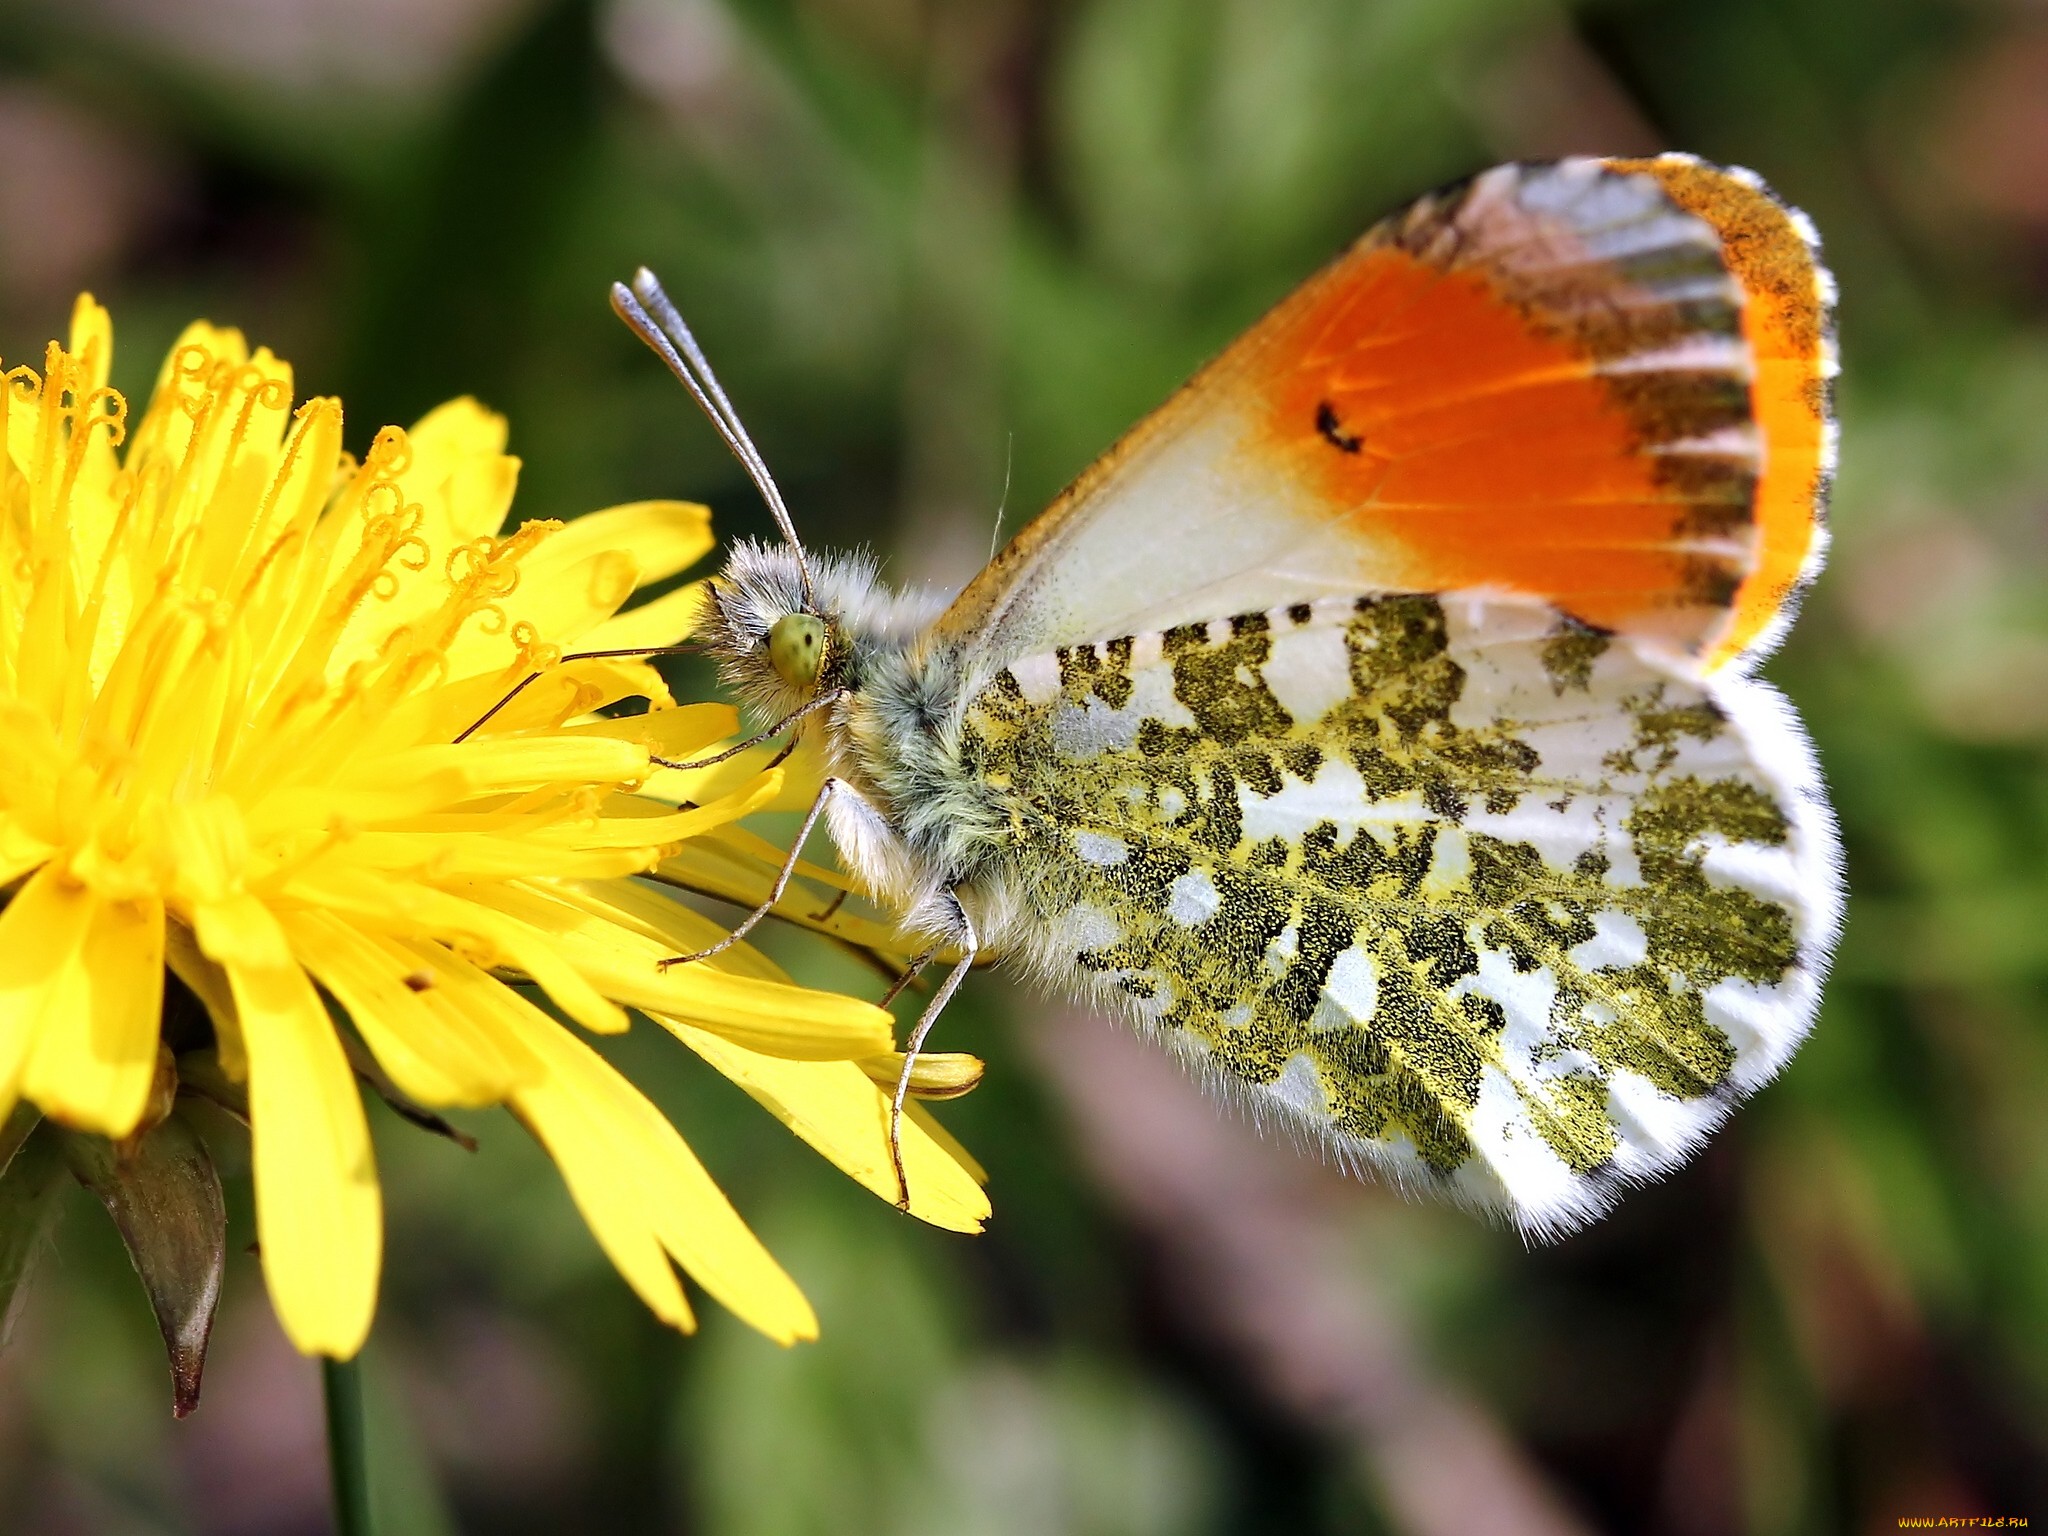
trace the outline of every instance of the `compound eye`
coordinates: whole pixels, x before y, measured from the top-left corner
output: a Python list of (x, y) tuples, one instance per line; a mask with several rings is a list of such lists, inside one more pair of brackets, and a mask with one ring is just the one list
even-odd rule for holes
[(822, 667), (825, 649), (826, 629), (822, 620), (810, 614), (792, 613), (779, 618), (769, 630), (767, 642), (770, 662), (777, 676), (792, 687), (804, 688), (815, 684)]

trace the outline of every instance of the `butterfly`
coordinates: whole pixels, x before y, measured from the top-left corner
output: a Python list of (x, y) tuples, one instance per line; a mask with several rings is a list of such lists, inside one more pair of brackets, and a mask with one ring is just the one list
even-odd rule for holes
[(912, 1033), (903, 1074), (976, 957), (999, 953), (1054, 991), (1121, 1013), (1187, 1060), (1210, 1087), (1399, 1185), (1505, 1214), (1530, 1235), (1567, 1231), (1683, 1160), (1738, 1101), (1777, 1074), (1811, 1026), (1838, 926), (1843, 891), (1836, 830), (1812, 749), (1787, 701), (1753, 674), (1821, 566), (1835, 444), (1833, 292), (1812, 225), (1749, 173), (1675, 156), (1504, 165), (1419, 200), (1370, 229), (1109, 450), (948, 604), (888, 589), (869, 560), (805, 551), (779, 493), (687, 326), (645, 269), (613, 305), (683, 380), (763, 489), (783, 542), (739, 544), (711, 587), (702, 636), (737, 692), (781, 731), (815, 731), (828, 771), (795, 846), (823, 817), (850, 873), (930, 952), (957, 956)]

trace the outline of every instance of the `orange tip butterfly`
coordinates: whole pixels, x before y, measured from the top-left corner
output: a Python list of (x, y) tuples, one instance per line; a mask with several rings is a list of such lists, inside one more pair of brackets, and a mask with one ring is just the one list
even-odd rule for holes
[(805, 552), (772, 480), (686, 326), (646, 271), (613, 302), (686, 383), (766, 494), (785, 542), (739, 545), (713, 588), (704, 630), (730, 685), (777, 724), (818, 733), (829, 772), (804, 829), (823, 818), (856, 880), (922, 943), (959, 956), (911, 1036), (910, 1058), (978, 955), (1002, 954), (1051, 989), (1118, 1011), (1181, 1056), (1216, 1090), (1402, 1186), (1504, 1213), (1532, 1235), (1567, 1231), (1684, 1159), (1738, 1101), (1777, 1074), (1812, 1025), (1843, 897), (1836, 831), (1811, 747), (1787, 701), (1752, 675), (1820, 566), (1834, 448), (1832, 286), (1810, 224), (1748, 173), (1667, 156), (1503, 166), (1426, 197), (1377, 225), (1117, 443), (949, 604), (888, 590), (867, 561)]

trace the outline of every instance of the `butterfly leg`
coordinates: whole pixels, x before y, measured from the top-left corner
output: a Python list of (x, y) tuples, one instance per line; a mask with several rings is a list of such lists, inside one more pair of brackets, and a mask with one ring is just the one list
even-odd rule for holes
[(823, 782), (795, 837), (766, 899), (749, 913), (726, 937), (708, 948), (691, 954), (666, 957), (657, 963), (661, 970), (714, 957), (739, 942), (770, 913), (782, 898), (806, 843), (834, 793), (843, 787), (840, 780), (828, 777)]
[[(819, 711), (838, 703), (847, 696), (846, 690), (836, 690), (818, 696), (759, 732), (711, 756), (693, 761), (677, 761), (650, 755), (650, 761), (661, 767), (686, 771), (695, 771), (724, 762), (770, 739), (788, 727)], [(767, 767), (777, 766), (793, 752), (797, 738), (793, 738)]]
[[(897, 1208), (907, 1213), (911, 1206), (901, 1143), (901, 1126), (912, 1075), (924, 1041), (973, 965), (979, 948), (978, 932), (973, 922), (955, 898), (954, 904), (962, 925), (959, 941), (961, 955), (920, 1017), (909, 1039), (892, 1099), (889, 1138), (891, 1157), (898, 1184)], [(926, 954), (916, 963), (918, 969), (930, 957)]]
[(901, 976), (893, 983), (877, 1004), (878, 1007), (887, 1008), (915, 981), (936, 954), (936, 949), (925, 951), (912, 959)]

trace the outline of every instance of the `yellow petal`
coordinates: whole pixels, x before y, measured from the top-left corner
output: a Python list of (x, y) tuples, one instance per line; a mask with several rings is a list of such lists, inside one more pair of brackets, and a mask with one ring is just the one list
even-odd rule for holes
[[(765, 899), (775, 876), (780, 851), (744, 828), (730, 825), (690, 841), (651, 870), (652, 877), (678, 889), (712, 897), (749, 911)], [(847, 906), (843, 901), (814, 892), (800, 880), (793, 881), (773, 910), (778, 920), (832, 937), (877, 956), (906, 959), (918, 949), (893, 926)], [(796, 871), (803, 878), (841, 882), (842, 878), (801, 862)]]
[(629, 742), (602, 736), (570, 736), (552, 732), (533, 736), (482, 735), (461, 743), (419, 746), (362, 763), (354, 772), (364, 778), (406, 781), (418, 776), (448, 773), (460, 775), (472, 797), (521, 792), (566, 783), (608, 784), (635, 780), (647, 773), (646, 752)]
[(563, 729), (569, 735), (604, 735), (633, 743), (654, 754), (671, 758), (683, 758), (699, 752), (731, 734), (737, 727), (737, 711), (727, 704), (684, 704), (622, 717), (603, 719)]
[(349, 1359), (361, 1347), (374, 1313), (381, 1261), (382, 1213), (367, 1127), (355, 1080), (326, 1009), (305, 974), (296, 964), (261, 970), (229, 964), (227, 968), (248, 1051), (252, 1156), (262, 1262), (272, 1300), (286, 1334), (302, 1352)]
[(987, 1186), (989, 1175), (985, 1168), (938, 1119), (928, 1106), (920, 1102), (912, 1101), (905, 1104), (905, 1118), (918, 1125), (940, 1150), (957, 1163), (977, 1185)]
[(679, 644), (695, 632), (704, 617), (706, 584), (698, 580), (650, 601), (621, 611), (584, 633), (577, 642), (578, 649), (597, 650), (659, 648)]
[(589, 658), (560, 664), (536, 675), (498, 655), (473, 675), (403, 703), (379, 729), (376, 741), (408, 746), (423, 741), (450, 741), (467, 733), (474, 739), (493, 739), (537, 729), (554, 731), (563, 721), (625, 698), (644, 697), (659, 705), (669, 700), (659, 673), (642, 661), (617, 658)]
[[(677, 1020), (657, 1015), (656, 1019), (718, 1070), (740, 1086), (805, 1141), (871, 1191), (893, 1203), (899, 1194), (888, 1145), (889, 1098), (852, 1062), (798, 1062), (761, 1055)], [(925, 1130), (922, 1116), (906, 1116), (901, 1141), (913, 1215), (947, 1230), (978, 1232), (991, 1211), (987, 1196), (968, 1169)]]
[(286, 787), (255, 799), (246, 820), (251, 838), (343, 823), (368, 824), (426, 815), (475, 795), (468, 777), (450, 764), (438, 770), (424, 770), (397, 776), (387, 772), (354, 771), (344, 783), (329, 779), (313, 785)]
[[(697, 953), (729, 937), (730, 930), (634, 879), (612, 880), (564, 882), (550, 887), (551, 894), (603, 921), (616, 924), (652, 939), (663, 954)], [(787, 973), (747, 942), (740, 941), (699, 964), (747, 977), (793, 985)]]
[(514, 496), (520, 461), (505, 454), (508, 432), (506, 420), (467, 396), (442, 403), (407, 432), (412, 460), (399, 480), (407, 498), (422, 505), (426, 520), (423, 530), (437, 563), (455, 547), (500, 531)]
[(186, 925), (174, 919), (166, 922), (165, 960), (172, 972), (203, 1003), (215, 1033), (217, 1058), (222, 1071), (235, 1082), (247, 1081), (247, 1056), (239, 1020), (226, 972), (199, 949), (196, 937)]
[(561, 1168), (581, 1211), (615, 1264), (654, 1310), (677, 1327), (690, 1327), (689, 1315), (665, 1261), (652, 1264), (664, 1249), (705, 1289), (742, 1319), (782, 1344), (816, 1337), (816, 1317), (796, 1286), (753, 1235), (668, 1121), (599, 1055), (509, 992), (503, 1016), (547, 1067), (542, 1079), (516, 1094), (515, 1106)]
[(602, 1110), (594, 1112), (567, 1086), (552, 1075), (516, 1094), (514, 1110), (559, 1168), (576, 1207), (607, 1257), (647, 1307), (663, 1322), (684, 1332), (695, 1331), (695, 1318), (668, 1255), (646, 1216), (642, 1187), (645, 1174), (622, 1176), (622, 1167), (640, 1150), (625, 1143)]
[(489, 904), (547, 934), (549, 944), (601, 993), (629, 1006), (678, 1014), (759, 1050), (804, 1059), (836, 1059), (872, 1055), (893, 1045), (893, 1019), (875, 1005), (843, 995), (748, 978), (690, 963), (662, 970), (659, 963), (670, 951), (638, 934), (623, 931), (538, 888), (474, 886), (465, 891), (477, 904)]
[(577, 836), (577, 825), (549, 827), (543, 824), (522, 836), (499, 837), (456, 831), (440, 833), (426, 827), (356, 833), (348, 840), (349, 862), (372, 869), (438, 881), (462, 879), (513, 879), (525, 876), (604, 878), (637, 874), (648, 866), (653, 850), (608, 827), (601, 829), (622, 847), (577, 847), (576, 843), (598, 841), (594, 835)]
[(236, 965), (263, 970), (281, 969), (291, 963), (289, 950), (273, 917), (261, 901), (245, 892), (224, 899), (196, 904), (193, 914), (193, 931), (203, 954), (224, 968)]
[[(729, 793), (779, 759), (784, 775), (782, 795), (771, 809), (803, 811), (814, 802), (824, 776), (824, 762), (811, 733), (800, 740), (795, 750), (785, 757), (786, 737), (776, 737), (711, 767), (687, 771), (657, 768), (645, 782), (645, 793), (665, 801), (703, 803)], [(705, 755), (737, 744), (733, 741), (707, 743)]]
[(493, 837), (491, 812), (472, 803), (451, 813), (411, 817), (390, 831), (357, 833), (349, 844), (350, 857), (384, 869), (427, 868), (435, 878), (468, 878), (486, 870), (503, 878), (519, 874), (521, 857), (529, 861), (527, 872), (537, 876), (564, 872), (545, 861), (576, 853), (598, 854), (608, 851), (635, 854), (604, 873), (640, 873), (668, 846), (702, 836), (750, 813), (776, 794), (777, 776), (769, 773), (745, 792), (687, 811), (672, 811), (662, 804), (623, 794), (608, 796), (597, 815), (565, 813), (550, 823), (530, 801), (520, 815), (503, 817), (503, 825), (518, 836)]
[(520, 1083), (531, 1080), (538, 1068), (527, 1053), (507, 1051), (501, 1043), (502, 1032), (480, 1027), (459, 1007), (433, 1007), (447, 967), (445, 955), (426, 960), (380, 936), (366, 935), (335, 915), (315, 909), (289, 915), (284, 926), (296, 955), (344, 1008), (369, 1049), (403, 1092), (427, 1105), (479, 1107), (503, 1102)]
[(892, 1038), (890, 1015), (870, 1003), (833, 993), (724, 974), (700, 965), (677, 966), (663, 973), (650, 960), (637, 965), (579, 958), (578, 963), (607, 994), (642, 1010), (661, 1009), (685, 1017), (755, 1050), (800, 1060), (832, 1060), (872, 1055)]
[(646, 1161), (602, 1104), (577, 1089), (589, 1066), (560, 1047), (557, 1040), (575, 1041), (525, 999), (457, 956), (446, 956), (437, 964), (435, 994), (461, 1008), (473, 1021), (497, 1035), (503, 1049), (532, 1061), (536, 1069), (511, 1097), (512, 1109), (560, 1168), (576, 1206), (609, 1259), (650, 1309), (667, 1324), (690, 1332), (695, 1320), (652, 1222), (646, 1196)]
[(714, 548), (709, 509), (700, 504), (669, 500), (652, 500), (614, 506), (575, 518), (543, 544), (527, 564), (524, 585), (537, 585), (605, 550), (623, 550), (632, 553), (643, 585), (663, 580), (695, 564)]
[(627, 1015), (596, 986), (552, 927), (536, 927), (527, 918), (534, 914), (549, 922), (553, 914), (528, 902), (517, 903), (519, 915), (512, 915), (494, 898), (513, 888), (487, 883), (444, 890), (416, 881), (383, 878), (357, 867), (307, 871), (294, 885), (294, 892), (346, 915), (362, 927), (400, 939), (430, 936), (459, 949), (488, 950), (487, 963), (523, 970), (574, 1021), (598, 1033), (619, 1033), (628, 1027)]
[(46, 1017), (22, 1074), (22, 1093), (62, 1123), (116, 1140), (131, 1134), (146, 1105), (156, 1068), (162, 1006), (164, 955), (164, 913), (155, 900), (132, 903), (92, 900), (92, 912), (82, 943), (72, 962), (83, 985), (65, 993), (76, 998), (77, 1011), (62, 1017)]
[(0, 912), (0, 1096), (13, 1099), (24, 1066), (44, 1027), (75, 1028), (90, 1006), (89, 984), (78, 957), (96, 904), (84, 887), (46, 864), (38, 869)]
[(67, 350), (85, 365), (86, 376), (83, 381), (87, 391), (105, 386), (111, 370), (113, 337), (110, 313), (89, 294), (81, 292), (74, 303)]
[(0, 816), (0, 885), (10, 884), (49, 859), (54, 851), (53, 847), (11, 817)]

